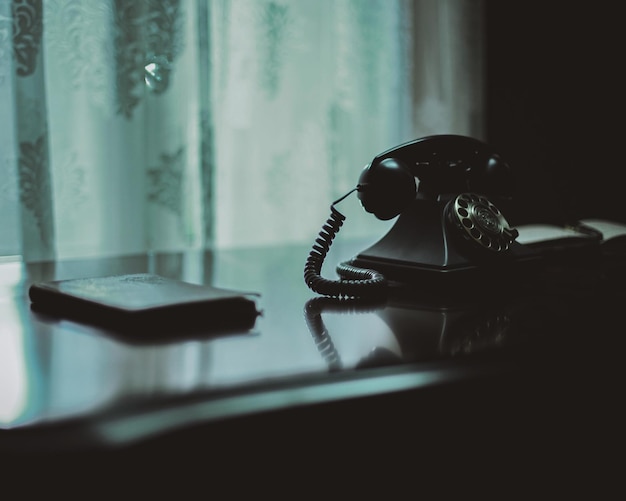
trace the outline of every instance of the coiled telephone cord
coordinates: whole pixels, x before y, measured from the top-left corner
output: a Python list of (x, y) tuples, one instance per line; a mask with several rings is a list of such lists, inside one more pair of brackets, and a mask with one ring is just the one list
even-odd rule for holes
[(308, 287), (315, 292), (329, 297), (346, 298), (358, 298), (379, 296), (384, 294), (387, 288), (387, 282), (383, 275), (374, 270), (355, 267), (348, 262), (343, 262), (338, 265), (336, 270), (341, 279), (336, 281), (321, 277), (322, 266), (334, 239), (345, 221), (345, 216), (336, 209), (335, 205), (357, 190), (358, 186), (331, 204), (331, 214), (320, 231), (307, 259), (304, 270), (304, 278)]
[(376, 299), (372, 300), (365, 300), (343, 299), (331, 297), (314, 297), (306, 302), (304, 309), (304, 314), (307, 325), (319, 352), (327, 364), (329, 371), (335, 371), (343, 369), (343, 364), (340, 356), (331, 338), (322, 316), (325, 313), (351, 314), (374, 313), (384, 306), (384, 301)]

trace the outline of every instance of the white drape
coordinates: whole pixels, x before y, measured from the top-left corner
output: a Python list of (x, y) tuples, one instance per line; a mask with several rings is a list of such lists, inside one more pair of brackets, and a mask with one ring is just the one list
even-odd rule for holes
[[(275, 242), (311, 242), (327, 215), (329, 203), (353, 187), (362, 167), (378, 152), (410, 139), (434, 133), (482, 134), (482, 55), (480, 2), (465, 0), (141, 0), (44, 0), (0, 0), (0, 255), (17, 254), (28, 260), (195, 248), (263, 245)], [(381, 235), (380, 223), (351, 200), (343, 208), (349, 218), (343, 231), (346, 236)]]

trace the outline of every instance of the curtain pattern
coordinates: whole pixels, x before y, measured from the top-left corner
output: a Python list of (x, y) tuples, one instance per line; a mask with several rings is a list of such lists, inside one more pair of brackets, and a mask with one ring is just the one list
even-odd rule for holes
[[(481, 85), (480, 2), (459, 0), (135, 0), (0, 0), (0, 255), (17, 254), (28, 260), (196, 248), (263, 245), (275, 242), (310, 242), (327, 216), (329, 203), (353, 187), (362, 168), (376, 153), (404, 141), (432, 133), (459, 133), (480, 136)], [(381, 235), (381, 223), (362, 211), (353, 197), (342, 208), (349, 218), (343, 231), (347, 236)]]
[[(41, 1), (21, 1), (12, 3), (11, 10), (7, 13), (13, 20), (10, 27), (6, 25), (6, 16), (2, 17), (4, 38), (12, 37), (13, 45), (15, 80), (14, 101), (15, 109), (21, 111), (15, 113), (13, 123), (16, 140), (17, 177), (19, 185), (19, 200), (22, 207), (21, 216), (21, 225), (24, 230), (24, 242), (33, 250), (33, 258), (48, 258), (52, 256), (55, 234), (52, 213), (52, 190), (48, 154), (49, 147), (43, 60), (41, 49), (43, 14)], [(3, 51), (4, 60), (8, 60), (8, 50)]]

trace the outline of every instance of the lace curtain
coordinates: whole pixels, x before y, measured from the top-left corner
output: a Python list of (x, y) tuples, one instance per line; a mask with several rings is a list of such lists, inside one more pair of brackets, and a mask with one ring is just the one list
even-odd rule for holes
[[(467, 0), (100, 0), (0, 0), (0, 255), (20, 255), (27, 260), (233, 246), (256, 246), (277, 242), (311, 242), (327, 216), (329, 203), (352, 188), (363, 166), (378, 152), (410, 139), (434, 133), (482, 134), (482, 40), (480, 3)], [(381, 235), (380, 223), (350, 200), (343, 207), (349, 221), (341, 232), (348, 236)]]

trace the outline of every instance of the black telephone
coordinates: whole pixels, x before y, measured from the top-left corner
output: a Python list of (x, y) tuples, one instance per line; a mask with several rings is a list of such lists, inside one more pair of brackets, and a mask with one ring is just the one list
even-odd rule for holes
[[(510, 226), (499, 208), (510, 203), (514, 186), (512, 172), (508, 164), (485, 143), (474, 138), (458, 135), (434, 135), (408, 142), (377, 155), (362, 172), (355, 188), (331, 204), (331, 215), (320, 232), (306, 262), (303, 278), (310, 289), (325, 296), (344, 298), (362, 298), (384, 294), (392, 283), (405, 283), (448, 288), (460, 284), (479, 285), (497, 279), (510, 279), (512, 271), (538, 260), (538, 255), (517, 241), (518, 231)], [(372, 246), (337, 267), (339, 281), (321, 277), (322, 266), (333, 240), (346, 218), (334, 206), (355, 191), (366, 211), (385, 221), (400, 216), (385, 236)]]

